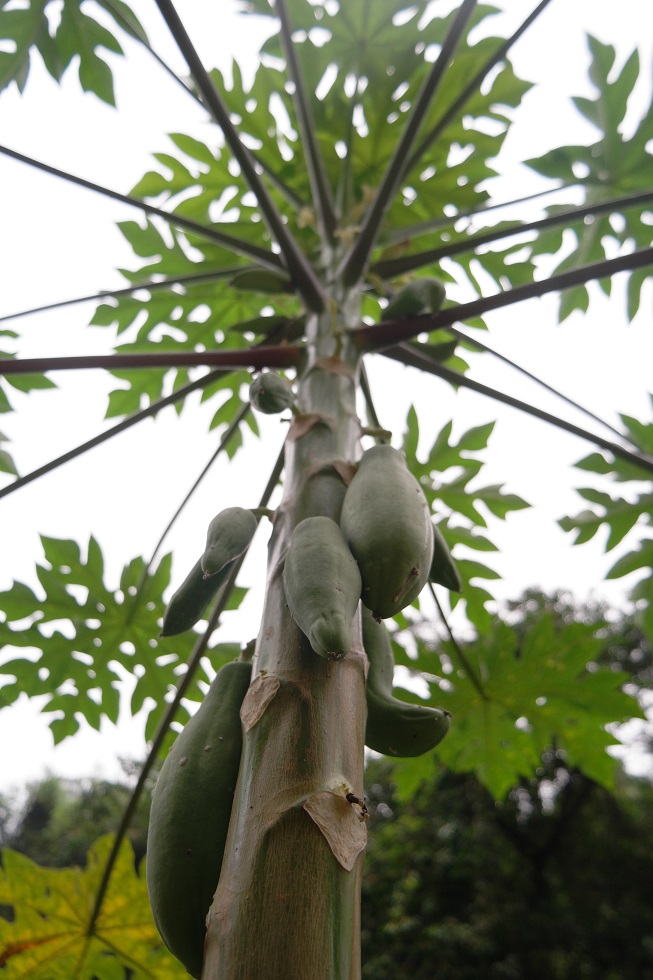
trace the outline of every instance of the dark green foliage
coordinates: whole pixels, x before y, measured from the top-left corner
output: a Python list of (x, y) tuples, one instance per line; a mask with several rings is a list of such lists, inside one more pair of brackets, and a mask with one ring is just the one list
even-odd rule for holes
[(504, 804), (497, 805), (473, 776), (436, 771), (411, 802), (398, 803), (392, 790), (393, 770), (391, 764), (370, 763), (367, 774), (370, 837), (363, 890), (363, 977), (385, 980), (408, 976), (417, 980), (476, 980), (493, 977), (514, 980), (567, 980), (576, 976), (592, 980), (620, 980), (653, 977), (653, 907), (650, 884), (653, 879), (653, 827), (650, 820), (653, 790), (649, 783), (621, 776), (616, 798), (549, 753), (535, 778), (517, 787)]

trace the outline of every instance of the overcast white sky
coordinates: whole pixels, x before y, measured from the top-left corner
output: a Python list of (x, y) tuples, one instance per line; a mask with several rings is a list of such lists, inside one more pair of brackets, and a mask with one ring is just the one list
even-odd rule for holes
[[(570, 588), (580, 598), (594, 595), (621, 602), (625, 584), (600, 582), (617, 555), (603, 555), (604, 536), (574, 549), (556, 519), (584, 508), (574, 489), (593, 480), (570, 466), (592, 449), (588, 444), (465, 390), (456, 394), (435, 379), (425, 379), (377, 359), (370, 364), (371, 382), (383, 400), (382, 420), (400, 439), (408, 405), (417, 404), (428, 448), (436, 432), (452, 417), (458, 435), (471, 426), (496, 418), (481, 482), (502, 484), (534, 505), (489, 528), (502, 553), (488, 560), (505, 578), (494, 586), (498, 597), (515, 597), (527, 586)], [(121, 567), (136, 555), (148, 556), (163, 527), (216, 445), (215, 433), (206, 434), (211, 410), (200, 406), (194, 397), (180, 420), (171, 409), (0, 502), (0, 590), (16, 579), (35, 585), (34, 566), (42, 557), (38, 533), (86, 542), (92, 532), (105, 550), (107, 584), (115, 588)], [(115, 59), (118, 113), (81, 92), (71, 71), (57, 88), (36, 60), (24, 97), (13, 88), (0, 96), (2, 143), (124, 193), (152, 166), (151, 153), (172, 149), (165, 133), (184, 132), (209, 140), (211, 132), (201, 112), (137, 45), (127, 43), (128, 63)], [(135, 211), (0, 157), (1, 270), (0, 314), (125, 284), (115, 269), (132, 264), (132, 257), (114, 222), (139, 219)], [(618, 411), (649, 420), (653, 341), (650, 333), (652, 290), (648, 284), (638, 319), (625, 324), (622, 282), (617, 279), (610, 303), (594, 288), (591, 312), (558, 325), (554, 296), (488, 316), (489, 344), (615, 424)], [(611, 0), (555, 0), (513, 52), (517, 73), (536, 83), (520, 110), (519, 136), (507, 140), (499, 168), (505, 175), (493, 189), (496, 199), (509, 199), (537, 188), (533, 177), (515, 162), (567, 142), (591, 142), (595, 134), (568, 103), (570, 95), (588, 95), (586, 30), (617, 47), (619, 66), (635, 46), (640, 46), (644, 66), (629, 118), (651, 97), (650, 0), (621, 0), (618, 18)], [(39, 776), (46, 766), (64, 775), (117, 774), (117, 755), (143, 756), (142, 719), (125, 719), (98, 734), (87, 729), (54, 750), (46, 720), (35, 704), (24, 700), (0, 712), (0, 744), (4, 745), (0, 790)], [(114, 383), (100, 372), (82, 376), (71, 372), (54, 376), (59, 391), (12, 398), (19, 412), (0, 421), (22, 474), (101, 431), (107, 396)], [(169, 538), (175, 584), (179, 583), (202, 549), (207, 522), (221, 508), (236, 503), (254, 506), (280, 446), (284, 425), (276, 418), (263, 420), (264, 438), (238, 454), (233, 466), (221, 459)], [(112, 338), (110, 330), (84, 330), (93, 309), (88, 305), (7, 323), (21, 334), (21, 356), (109, 351)], [(206, 63), (227, 65), (232, 54), (252, 49), (251, 23), (232, 17), (233, 4), (207, 5), (199, 0), (185, 0), (178, 7)], [(493, 359), (472, 357), (472, 377), (591, 428), (591, 423)], [(240, 618), (224, 624), (223, 639), (250, 639), (257, 631), (265, 551), (262, 539), (249, 557), (240, 580), (253, 589)], [(134, 5), (160, 53), (180, 71), (184, 69), (151, 2)], [(496, 32), (508, 34), (535, 2), (504, 0), (505, 16), (496, 20)]]

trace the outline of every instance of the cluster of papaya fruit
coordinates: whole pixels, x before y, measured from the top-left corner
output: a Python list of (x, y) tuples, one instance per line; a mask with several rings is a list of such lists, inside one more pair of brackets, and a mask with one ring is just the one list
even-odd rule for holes
[[(446, 711), (402, 701), (393, 696), (394, 657), (390, 635), (381, 620), (393, 616), (416, 598), (428, 579), (459, 590), (460, 578), (443, 539), (432, 522), (424, 492), (407, 468), (403, 455), (388, 445), (378, 445), (365, 452), (345, 494), (340, 524), (324, 516), (306, 518), (295, 527), (285, 561), (282, 579), (290, 612), (317, 654), (332, 661), (344, 657), (352, 646), (354, 616), (362, 600), (362, 638), (369, 665), (366, 686), (367, 716), (365, 742), (370, 749), (395, 757), (412, 757), (432, 750), (448, 732), (450, 717)], [(167, 946), (195, 978), (201, 976), (206, 915), (219, 879), (242, 751), (240, 709), (251, 680), (252, 664), (243, 658), (221, 667), (200, 707), (177, 738), (162, 767), (153, 796), (148, 836), (147, 883), (156, 925)], [(162, 631), (166, 636), (190, 628), (251, 542), (257, 521), (252, 511), (234, 506), (221, 511), (209, 525), (205, 551), (169, 604)], [(207, 814), (212, 830), (206, 834)]]
[(283, 578), (287, 604), (295, 622), (307, 637), (314, 652), (330, 661), (343, 658), (351, 648), (353, 640), (353, 620), (360, 600), (363, 604), (363, 645), (368, 658), (366, 746), (390, 756), (414, 756), (432, 750), (449, 730), (448, 712), (400, 701), (392, 695), (394, 660), (390, 636), (380, 620), (394, 616), (417, 598), (428, 579), (459, 591), (461, 581), (443, 538), (431, 521), (428, 504), (419, 483), (409, 471), (402, 454), (389, 445), (378, 445), (365, 452), (345, 494), (339, 524), (326, 516), (308, 517), (296, 525), (285, 560)]

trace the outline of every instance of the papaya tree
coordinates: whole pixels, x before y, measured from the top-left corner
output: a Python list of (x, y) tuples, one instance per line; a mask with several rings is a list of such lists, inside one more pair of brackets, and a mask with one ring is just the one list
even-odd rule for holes
[[(491, 197), (492, 168), (529, 86), (511, 67), (510, 52), (549, 4), (534, 4), (508, 38), (492, 36), (492, 7), (466, 0), (440, 15), (424, 0), (405, 5), (397, 0), (246, 0), (241, 22), (267, 26), (253, 77), (206, 66), (171, 0), (155, 4), (187, 68), (177, 81), (210, 119), (209, 138), (179, 133), (128, 195), (60, 170), (13, 147), (0, 147), (5, 156), (120, 202), (143, 216), (119, 226), (136, 257), (122, 288), (99, 292), (91, 325), (114, 329), (122, 341), (111, 355), (33, 358), (6, 355), (0, 363), (4, 383), (26, 391), (45, 386), (55, 370), (102, 369), (119, 379), (107, 412), (123, 419), (68, 453), (7, 483), (0, 496), (12, 494), (71, 459), (197, 393), (216, 408), (210, 425), (221, 430), (217, 451), (233, 456), (255, 421), (276, 410), (288, 423), (275, 466), (253, 501), (222, 500), (204, 551), (170, 597), (171, 556), (131, 559), (114, 590), (106, 584), (101, 545), (44, 537), (39, 594), (20, 581), (2, 595), (1, 641), (8, 650), (0, 703), (10, 706), (21, 693), (45, 697), (57, 742), (75, 733), (81, 716), (92, 726), (119, 718), (124, 671), (133, 677), (129, 710), (137, 714), (147, 701), (149, 753), (115, 839), (97, 843), (79, 889), (82, 911), (73, 925), (52, 912), (55, 878), (44, 879), (36, 906), (24, 892), (33, 870), (6, 857), (0, 904), (13, 907), (13, 921), (0, 924), (1, 962), (18, 976), (115, 976), (118, 962), (138, 976), (184, 975), (149, 932), (128, 933), (136, 924), (119, 892), (137, 894), (121, 842), (156, 757), (173, 745), (173, 722), (189, 722), (167, 758), (155, 796), (148, 864), (154, 913), (165, 940), (193, 975), (207, 979), (360, 976), (360, 894), (366, 838), (364, 746), (403, 760), (396, 772), (406, 795), (439, 763), (476, 774), (499, 799), (553, 747), (589, 777), (608, 786), (614, 773), (612, 724), (642, 715), (638, 687), (623, 673), (595, 663), (601, 645), (595, 624), (541, 619), (523, 636), (493, 617), (492, 570), (473, 556), (493, 549), (484, 512), (499, 520), (528, 505), (518, 495), (478, 481), (491, 422), (456, 436), (445, 419), (428, 453), (420, 443), (420, 419), (410, 411), (402, 434), (384, 429), (384, 398), (375, 397), (367, 366), (377, 358), (483, 394), (574, 434), (594, 447), (579, 468), (627, 486), (621, 496), (595, 487), (579, 490), (589, 508), (560, 522), (581, 543), (608, 529), (607, 549), (643, 531), (609, 572), (614, 577), (643, 570), (635, 595), (641, 628), (653, 637), (650, 519), (653, 423), (625, 417), (609, 439), (558, 416), (469, 378), (466, 355), (494, 353), (482, 338), (486, 314), (552, 293), (561, 294), (560, 319), (586, 308), (595, 281), (609, 294), (613, 275), (626, 277), (628, 314), (634, 318), (653, 265), (650, 225), (652, 107), (645, 109), (632, 135), (624, 137), (622, 122), (640, 68), (636, 51), (615, 71), (615, 49), (590, 37), (592, 98), (574, 102), (599, 133), (593, 144), (561, 146), (527, 162), (555, 196), (539, 218), (514, 219), (523, 203)], [(36, 54), (57, 81), (75, 65), (83, 89), (113, 103), (112, 70), (100, 52), (120, 55), (123, 44), (146, 50), (169, 72), (136, 15), (122, 0), (9, 3), (0, 12), (0, 79), (24, 90)], [(254, 645), (212, 639), (223, 613), (243, 598), (236, 580), (257, 524), (270, 532), (263, 610)], [(459, 644), (446, 614), (462, 610), (475, 642)], [(411, 670), (421, 686), (393, 694), (394, 663)], [(208, 897), (185, 919), (201, 887)], [(13, 459), (4, 452), (1, 465), (13, 476)]]

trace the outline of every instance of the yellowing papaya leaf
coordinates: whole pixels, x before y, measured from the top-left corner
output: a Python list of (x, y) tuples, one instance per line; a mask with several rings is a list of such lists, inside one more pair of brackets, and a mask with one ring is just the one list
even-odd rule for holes
[(113, 839), (111, 834), (97, 840), (88, 853), (86, 868), (53, 869), (40, 867), (25, 856), (10, 850), (2, 851), (3, 868), (0, 877), (0, 904), (13, 908), (13, 922), (0, 918), (0, 968), (4, 980), (93, 980), (122, 980), (128, 968), (134, 980), (181, 980), (188, 977), (185, 969), (165, 948), (153, 922), (144, 875), (136, 873), (131, 845), (123, 842), (97, 921), (89, 932), (96, 897)]

